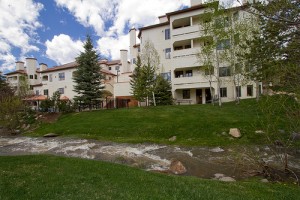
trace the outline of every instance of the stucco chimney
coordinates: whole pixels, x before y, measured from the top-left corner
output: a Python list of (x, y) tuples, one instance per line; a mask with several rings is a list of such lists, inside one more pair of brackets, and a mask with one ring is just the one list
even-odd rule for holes
[(18, 61), (16, 63), (16, 70), (24, 70), (24, 62)]
[(129, 32), (130, 34), (130, 46), (131, 48), (136, 45), (136, 30), (137, 29), (133, 28), (132, 29), (131, 28)]
[(203, 0), (191, 0), (191, 6), (195, 6), (198, 5), (203, 4)]
[(43, 63), (40, 63), (39, 66), (40, 71), (43, 71), (47, 69), (48, 68), (47, 64)]
[(120, 55), (121, 61), (123, 72), (128, 72), (130, 71), (128, 61), (128, 51), (126, 50), (120, 50)]

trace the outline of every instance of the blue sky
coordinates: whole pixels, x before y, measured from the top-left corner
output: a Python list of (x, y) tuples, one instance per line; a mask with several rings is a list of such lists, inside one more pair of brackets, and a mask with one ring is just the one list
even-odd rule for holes
[(83, 43), (87, 34), (91, 35), (94, 42), (94, 46), (103, 58), (112, 59), (119, 59), (119, 53), (120, 49), (129, 49), (129, 36), (128, 30), (133, 27), (137, 28), (153, 24), (158, 23), (158, 16), (190, 6), (190, 0), (0, 0), (0, 71), (5, 73), (15, 70), (15, 61), (25, 61), (25, 57), (32, 57), (36, 58), (38, 63), (45, 63), (50, 67), (67, 63), (73, 61), (83, 49)]
[(190, 0), (104, 0), (20, 0), (16, 1), (8, 0), (0, 0), (0, 70), (5, 73), (15, 70), (15, 61), (25, 61), (25, 57), (36, 57), (38, 63), (46, 63), (50, 67), (74, 61), (74, 59), (82, 49), (82, 45), (87, 34), (91, 35), (94, 42), (94, 46), (103, 58), (114, 59), (119, 59), (119, 49), (129, 49), (129, 43), (128, 31), (132, 26), (137, 28), (159, 22), (157, 17), (166, 13), (186, 7), (190, 6)]

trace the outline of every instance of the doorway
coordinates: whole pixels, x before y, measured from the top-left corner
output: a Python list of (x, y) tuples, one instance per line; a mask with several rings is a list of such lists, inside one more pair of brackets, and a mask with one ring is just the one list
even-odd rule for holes
[(205, 98), (206, 96), (205, 100), (206, 98), (206, 103), (211, 103), (212, 99), (212, 96), (209, 88), (208, 88), (206, 89), (205, 90)]
[(196, 100), (197, 104), (203, 104), (202, 99), (202, 89), (196, 89)]

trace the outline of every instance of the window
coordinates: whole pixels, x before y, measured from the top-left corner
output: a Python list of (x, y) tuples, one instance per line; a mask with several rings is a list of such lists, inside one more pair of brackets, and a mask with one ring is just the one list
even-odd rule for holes
[(183, 71), (175, 71), (175, 78), (183, 77)]
[(183, 90), (183, 99), (190, 99), (190, 90)]
[(64, 94), (64, 88), (58, 88), (58, 92), (61, 94)]
[(170, 81), (171, 81), (171, 72), (167, 72), (165, 73), (161, 73), (161, 75), (165, 80)]
[(35, 92), (35, 96), (36, 94), (38, 97), (39, 93), (39, 90), (36, 90)]
[(48, 93), (48, 89), (45, 89), (44, 91), (44, 95), (47, 96), (48, 96), (49, 92)]
[(37, 79), (37, 75), (36, 74), (34, 75), (35, 79)]
[(58, 74), (59, 80), (60, 81), (65, 80), (65, 73), (63, 72), (64, 73), (60, 73)]
[(219, 70), (219, 77), (223, 77), (230, 76), (231, 75), (230, 68), (228, 67), (220, 67)]
[(133, 58), (132, 61), (133, 64), (136, 64), (136, 58)]
[(52, 82), (53, 80), (52, 74), (50, 74), (49, 77), (49, 81)]
[(247, 85), (247, 96), (253, 96), (253, 85)]
[(169, 40), (170, 38), (170, 29), (165, 29), (165, 40)]
[(192, 70), (187, 70), (185, 76), (186, 77), (192, 77), (193, 75), (193, 74)]
[(171, 57), (171, 48), (166, 48), (165, 51), (165, 57), (166, 59), (170, 59)]
[(205, 71), (205, 75), (213, 75), (214, 73), (214, 68), (211, 66), (210, 68), (206, 68)]
[(110, 70), (113, 68), (109, 67), (107, 68)]
[(227, 97), (227, 88), (226, 87), (224, 88), (220, 88), (220, 96), (223, 97)]
[(140, 47), (138, 47), (138, 52), (140, 52)]
[(226, 17), (217, 18), (215, 21), (215, 28), (221, 28), (228, 27), (230, 23), (229, 18), (228, 16), (224, 16)]
[(30, 74), (29, 79), (33, 79), (33, 75), (31, 75)]
[(241, 97), (241, 86), (236, 86), (236, 91), (237, 97)]
[(46, 75), (42, 77), (42, 81), (48, 81), (48, 76)]
[(191, 48), (191, 45), (185, 45), (185, 49), (187, 49)]
[(217, 50), (223, 50), (231, 48), (230, 47), (230, 40), (228, 39), (224, 39), (222, 40), (221, 40), (217, 42)]

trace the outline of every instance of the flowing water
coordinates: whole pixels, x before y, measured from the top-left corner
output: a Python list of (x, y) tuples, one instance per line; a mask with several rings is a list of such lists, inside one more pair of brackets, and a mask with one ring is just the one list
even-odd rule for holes
[[(184, 175), (201, 177), (202, 178), (214, 178), (216, 173), (222, 174), (239, 179), (248, 178), (250, 172), (256, 169), (256, 156), (258, 156), (265, 162), (275, 162), (276, 158), (268, 147), (247, 147), (242, 148), (202, 147), (184, 147), (150, 144), (122, 144), (110, 142), (104, 142), (92, 140), (65, 138), (42, 138), (20, 137), (0, 137), (0, 156), (19, 155), (47, 154), (70, 157), (99, 160), (123, 164), (144, 169), (149, 171), (168, 172), (172, 160), (177, 160), (181, 161), (188, 171)], [(294, 150), (289, 153), (290, 165), (295, 168), (300, 169), (300, 150)]]

